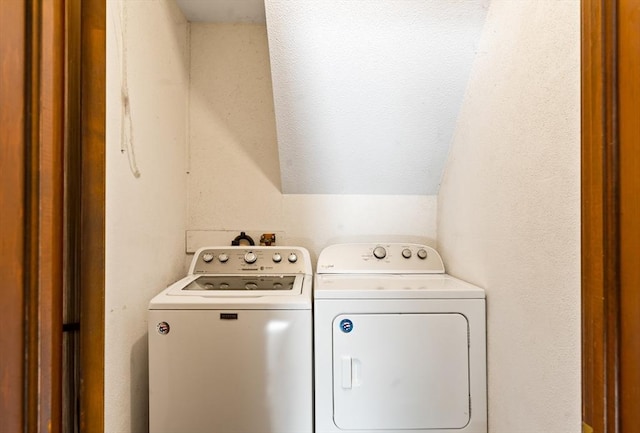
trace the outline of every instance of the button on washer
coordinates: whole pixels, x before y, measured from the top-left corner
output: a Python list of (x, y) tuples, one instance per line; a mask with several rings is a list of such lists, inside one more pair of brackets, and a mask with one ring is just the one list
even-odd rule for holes
[(206, 253), (202, 255), (202, 260), (207, 263), (211, 262), (213, 260), (214, 256), (212, 253)]
[(386, 251), (384, 247), (378, 246), (379, 247), (374, 248), (373, 253), (374, 256), (379, 259), (382, 259), (386, 257)]
[(245, 262), (249, 264), (255, 263), (257, 259), (257, 255), (253, 252), (249, 251), (251, 252), (247, 252), (244, 257)]

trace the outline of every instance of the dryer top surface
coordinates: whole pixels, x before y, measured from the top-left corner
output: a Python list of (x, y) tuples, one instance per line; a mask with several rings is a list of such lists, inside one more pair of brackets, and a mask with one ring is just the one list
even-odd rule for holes
[(314, 290), (314, 299), (465, 299), (485, 299), (485, 291), (481, 288), (446, 274), (425, 275), (407, 274), (388, 274), (384, 275), (376, 274), (325, 275), (318, 274), (315, 279)]

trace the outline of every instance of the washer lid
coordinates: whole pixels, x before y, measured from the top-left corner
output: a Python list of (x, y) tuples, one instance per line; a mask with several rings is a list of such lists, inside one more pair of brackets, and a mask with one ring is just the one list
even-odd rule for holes
[(322, 275), (318, 274), (315, 281), (314, 290), (314, 299), (485, 299), (485, 293), (483, 289), (445, 274), (420, 275), (410, 274), (358, 274), (344, 275), (326, 274)]
[(148, 309), (301, 309), (311, 309), (311, 291), (312, 279), (310, 275), (297, 274), (293, 275), (194, 275), (188, 276), (170, 286), (151, 300)]
[(295, 284), (296, 280), (296, 275), (200, 275), (182, 288), (177, 287), (168, 294), (170, 296), (180, 296), (194, 294), (198, 296), (218, 296), (216, 295), (228, 296), (232, 294), (235, 296), (254, 296), (258, 294), (296, 295), (300, 294), (301, 290), (301, 283)]

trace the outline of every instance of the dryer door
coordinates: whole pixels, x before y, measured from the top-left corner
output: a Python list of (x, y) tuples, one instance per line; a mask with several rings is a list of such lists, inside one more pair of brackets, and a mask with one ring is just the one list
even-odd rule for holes
[(463, 428), (470, 421), (468, 331), (468, 321), (464, 315), (456, 313), (419, 313), (415, 314), (345, 314), (335, 317), (333, 324), (333, 384), (334, 422), (341, 430), (453, 429)]

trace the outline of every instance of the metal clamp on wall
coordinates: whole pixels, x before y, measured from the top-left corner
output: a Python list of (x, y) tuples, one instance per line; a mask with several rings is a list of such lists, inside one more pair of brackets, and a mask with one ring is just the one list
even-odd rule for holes
[(231, 244), (233, 246), (239, 246), (241, 241), (247, 241), (250, 246), (254, 246), (255, 244), (254, 240), (244, 232), (241, 232), (238, 236), (234, 238)]

